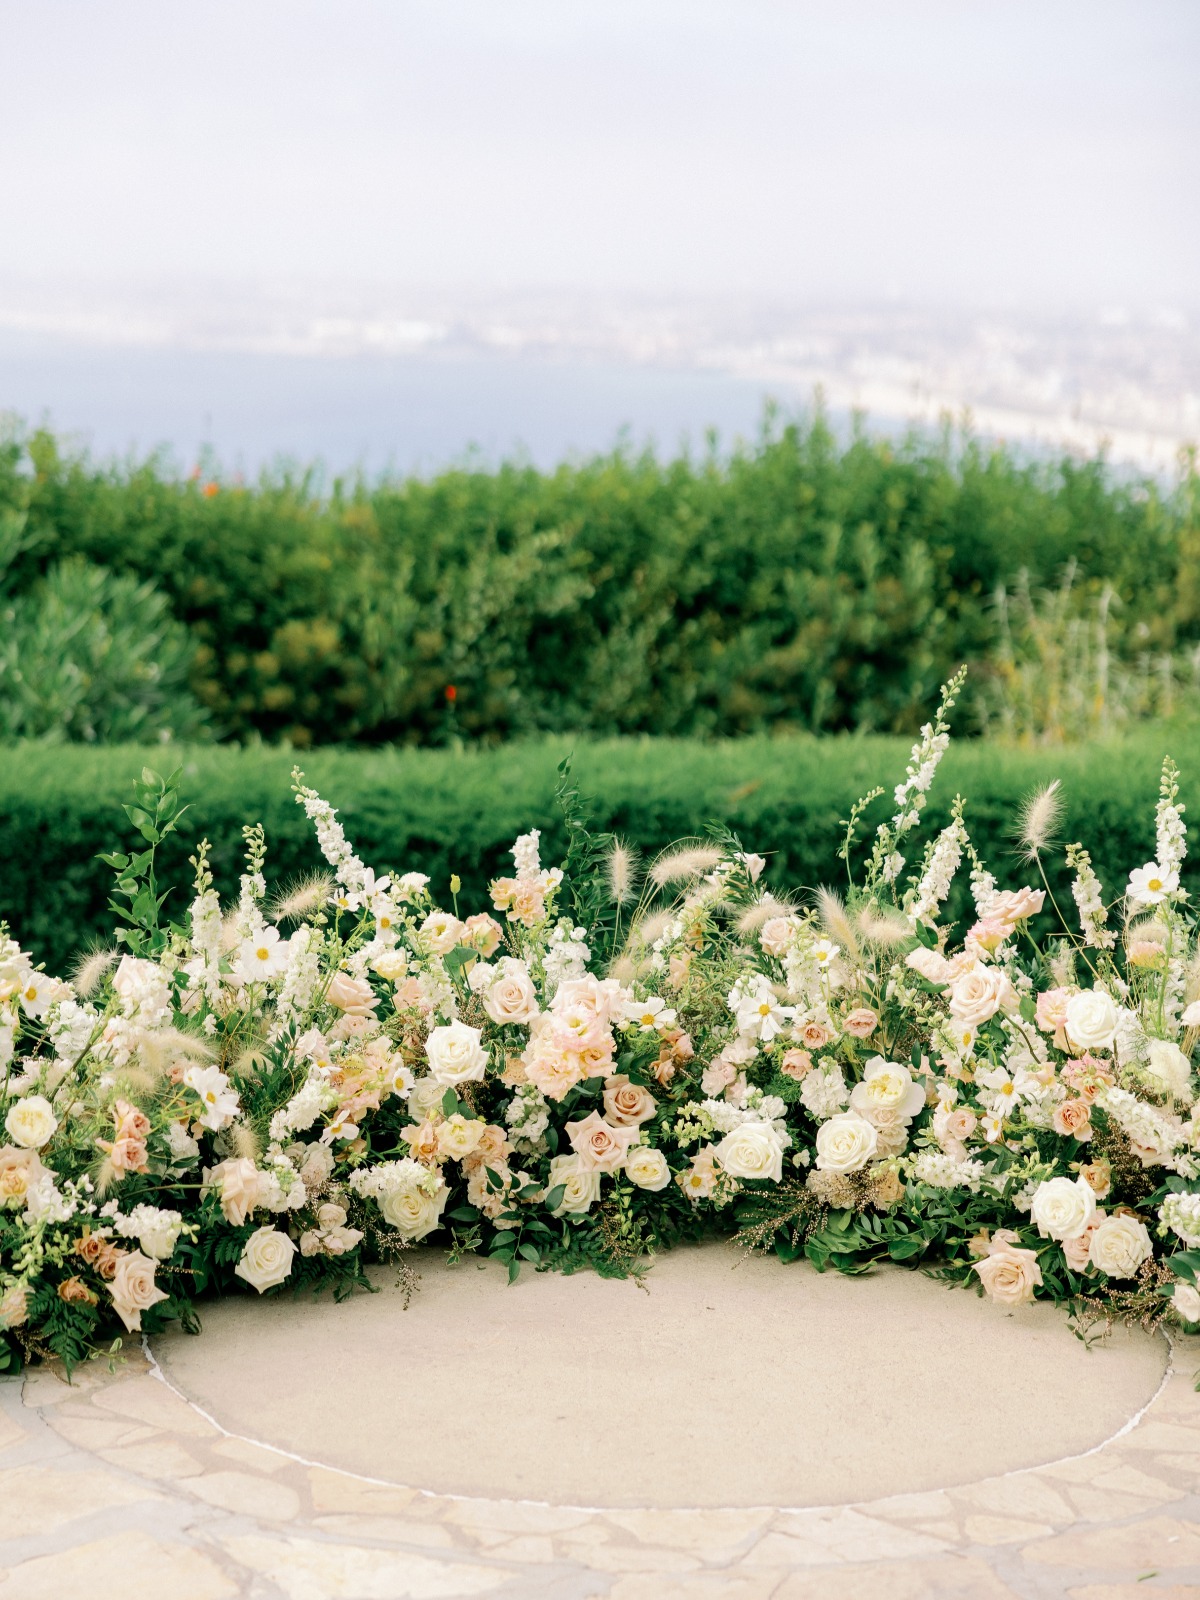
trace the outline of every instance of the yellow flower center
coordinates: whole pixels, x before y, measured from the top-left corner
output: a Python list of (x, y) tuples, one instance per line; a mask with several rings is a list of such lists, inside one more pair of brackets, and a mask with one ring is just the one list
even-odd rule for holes
[(269, 950), (265, 947), (258, 947), (255, 952), (258, 960), (266, 962), (269, 958)]
[(1162, 879), (1152, 878), (1148, 880), (1148, 888), (1153, 892), (1160, 892), (1163, 887)]

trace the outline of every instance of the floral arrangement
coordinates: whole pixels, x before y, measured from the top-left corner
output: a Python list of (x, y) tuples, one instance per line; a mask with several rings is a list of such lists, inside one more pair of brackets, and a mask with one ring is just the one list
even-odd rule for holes
[[(626, 845), (591, 833), (565, 763), (559, 792), (571, 846), (562, 867), (543, 865), (537, 831), (519, 837), (486, 911), (438, 904), (423, 874), (373, 871), (357, 857), (332, 808), (296, 774), (296, 798), (311, 820), (328, 871), (273, 900), (267, 896), (263, 831), (249, 826), (238, 898), (222, 906), (202, 842), (186, 916), (167, 921), (155, 850), (183, 816), (175, 781), (144, 771), (128, 813), (146, 848), (105, 858), (116, 874), (116, 945), (85, 957), (70, 983), (48, 975), (0, 929), (0, 1342), (8, 1366), (47, 1352), (77, 1362), (129, 1330), (198, 1326), (196, 1303), (216, 1291), (368, 1286), (364, 1264), (389, 1260), (411, 1281), (403, 1253), (419, 1239), (498, 1258), (514, 1279), (524, 1267), (635, 1273), (654, 1250), (714, 1231), (819, 1267), (861, 1272), (878, 1258), (920, 1265), (1009, 1305), (1048, 1295), (1078, 1317), (1200, 1324), (1200, 1112), (1191, 1058), (1200, 1032), (1200, 951), (1181, 876), (1187, 842), (1174, 765), (1164, 764), (1152, 859), (1109, 901), (1081, 844), (1066, 845), (1075, 905), (1056, 905), (1042, 867), (1061, 813), (1057, 784), (1031, 799), (1020, 826), (1033, 887), (1002, 888), (972, 847), (961, 799), (941, 833), (917, 849), (925, 799), (945, 749), (959, 675), (921, 735), (887, 817), (861, 846), (858, 832), (878, 790), (852, 808), (841, 849), (850, 889), (797, 903), (762, 886), (764, 859), (717, 829), (640, 867)], [(974, 920), (960, 932), (944, 920), (951, 884), (967, 874)]]

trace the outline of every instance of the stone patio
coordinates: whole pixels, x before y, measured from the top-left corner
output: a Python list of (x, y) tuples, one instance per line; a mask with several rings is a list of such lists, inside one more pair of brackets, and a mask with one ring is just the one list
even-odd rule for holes
[[(111, 1369), (93, 1362), (69, 1385), (50, 1367), (0, 1384), (0, 1600), (415, 1600), (488, 1595), (501, 1600), (675, 1600), (835, 1600), (1070, 1596), (1072, 1600), (1141, 1600), (1200, 1596), (1200, 1398), (1192, 1387), (1193, 1346), (1187, 1344), (1140, 1417), (1113, 1438), (1076, 1457), (940, 1489), (818, 1509), (590, 1510), (518, 1500), (435, 1494), (333, 1469), (239, 1435), (172, 1389), (152, 1355), (132, 1342)], [(1020, 1402), (997, 1393), (997, 1407)]]

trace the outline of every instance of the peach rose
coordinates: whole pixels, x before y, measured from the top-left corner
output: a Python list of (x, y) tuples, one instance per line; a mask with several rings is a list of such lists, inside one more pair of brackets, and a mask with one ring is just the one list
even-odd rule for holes
[(1091, 1238), (1096, 1228), (1107, 1214), (1102, 1208), (1097, 1208), (1088, 1226), (1082, 1236), (1060, 1242), (1068, 1267), (1076, 1273), (1082, 1273), (1087, 1270), (1090, 1263)]
[(809, 1020), (802, 1025), (799, 1030), (799, 1037), (804, 1047), (809, 1051), (819, 1050), (828, 1043), (831, 1036), (830, 1030), (823, 1024), (815, 1020)]
[(1079, 1173), (1091, 1186), (1098, 1199), (1106, 1199), (1111, 1189), (1111, 1169), (1109, 1161), (1105, 1157), (1092, 1162), (1079, 1164)]
[(73, 1276), (60, 1282), (57, 1292), (59, 1299), (68, 1304), (75, 1303), (83, 1303), (96, 1304), (97, 1296), (91, 1291), (81, 1278)]
[(987, 918), (1000, 920), (1012, 927), (1038, 913), (1042, 908), (1045, 898), (1045, 890), (1035, 890), (1027, 886), (1015, 891), (1000, 891), (993, 895), (987, 910)]
[(949, 981), (952, 970), (951, 965), (939, 951), (918, 945), (906, 956), (906, 965), (932, 984), (943, 985)]
[(879, 1018), (876, 1012), (868, 1007), (859, 1007), (848, 1013), (843, 1020), (844, 1029), (854, 1037), (865, 1040), (878, 1026)]
[(475, 950), (486, 959), (490, 957), (498, 947), (502, 936), (502, 930), (492, 917), (485, 913), (479, 913), (466, 918), (459, 942)]
[(654, 1116), (657, 1108), (655, 1098), (645, 1087), (633, 1084), (626, 1075), (614, 1075), (606, 1078), (603, 1099), (605, 1117), (609, 1122), (618, 1126), (637, 1127)]
[(1081, 1099), (1066, 1099), (1055, 1108), (1052, 1118), (1053, 1130), (1064, 1137), (1070, 1137), (1080, 1141), (1086, 1141), (1092, 1139), (1093, 1131), (1089, 1118), (1090, 1109), (1088, 1101)]
[(147, 1171), (148, 1167), (148, 1153), (145, 1143), (139, 1139), (128, 1137), (119, 1137), (111, 1144), (101, 1141), (102, 1147), (106, 1148), (114, 1170), (119, 1173)]
[(987, 1256), (973, 1265), (972, 1270), (978, 1274), (988, 1296), (993, 1302), (1003, 1305), (1016, 1305), (1033, 1301), (1035, 1288), (1043, 1282), (1036, 1251), (1015, 1247), (1007, 1242), (998, 1244), (999, 1233), (994, 1236)]
[(780, 1070), (784, 1075), (797, 1081), (802, 1080), (813, 1069), (813, 1059), (809, 1050), (793, 1048), (784, 1052), (780, 1062)]
[(1015, 993), (1006, 975), (999, 969), (977, 962), (951, 982), (949, 1008), (952, 1015), (968, 1028), (976, 1029), (1002, 1009), (1007, 1009), (1015, 999)]
[(409, 1125), (401, 1129), (401, 1138), (408, 1142), (410, 1157), (429, 1166), (435, 1165), (439, 1155), (439, 1142), (437, 1129), (432, 1120), (427, 1119), (419, 1125)]
[(261, 1184), (260, 1175), (253, 1161), (246, 1158), (230, 1158), (207, 1170), (204, 1175), (205, 1187), (216, 1187), (219, 1191), (220, 1207), (225, 1218), (232, 1226), (241, 1226), (260, 1203)]
[(349, 973), (340, 971), (334, 974), (326, 993), (326, 998), (329, 1004), (348, 1014), (363, 1016), (374, 1010), (378, 1002), (369, 982), (352, 977)]
[(622, 1166), (630, 1146), (636, 1141), (638, 1134), (637, 1126), (615, 1127), (603, 1120), (594, 1110), (586, 1119), (565, 1124), (565, 1132), (583, 1170), (599, 1172), (613, 1172)]
[(144, 1141), (148, 1138), (152, 1127), (150, 1119), (139, 1109), (123, 1100), (116, 1100), (114, 1107), (114, 1115), (116, 1126), (116, 1138)]
[(109, 1289), (114, 1308), (129, 1332), (141, 1329), (141, 1313), (167, 1297), (166, 1293), (155, 1285), (155, 1262), (138, 1251), (124, 1254), (113, 1276)]

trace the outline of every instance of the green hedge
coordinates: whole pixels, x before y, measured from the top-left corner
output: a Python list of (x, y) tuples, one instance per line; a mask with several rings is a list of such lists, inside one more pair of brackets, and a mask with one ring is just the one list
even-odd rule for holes
[[(211, 839), (218, 884), (225, 895), (236, 890), (243, 822), (262, 821), (270, 839), (269, 876), (278, 883), (319, 865), (311, 830), (289, 790), (292, 755), (272, 749), (55, 748), (31, 744), (0, 751), (0, 917), (51, 967), (105, 933), (108, 872), (94, 857), (130, 837), (120, 806), (143, 763), (164, 771), (181, 762), (190, 811), (166, 860), (184, 894), (190, 877), (185, 858), (202, 835)], [(748, 847), (771, 853), (771, 879), (793, 887), (840, 881), (838, 822), (854, 799), (878, 783), (888, 788), (870, 815), (882, 816), (909, 753), (905, 740), (847, 736), (716, 742), (629, 740), (580, 745), (574, 773), (594, 804), (595, 820), (651, 852), (715, 819), (733, 826)], [(465, 900), (475, 901), (500, 869), (515, 835), (533, 825), (544, 828), (546, 861), (559, 859), (565, 839), (553, 802), (557, 763), (568, 748), (561, 740), (482, 751), (313, 752), (304, 764), (309, 781), (338, 807), (351, 837), (372, 864), (427, 871), (444, 898), (452, 871), (462, 876)], [(952, 746), (934, 790), (930, 821), (943, 823), (956, 789), (968, 797), (967, 821), (981, 850), (1010, 882), (1026, 876), (1013, 857), (1012, 829), (1018, 804), (1038, 783), (1062, 777), (1069, 807), (1064, 836), (1086, 842), (1108, 889), (1119, 889), (1128, 870), (1154, 853), (1153, 810), (1162, 755), (1169, 749), (1183, 769), (1183, 798), (1200, 818), (1200, 733), (1158, 727), (1110, 744), (1045, 753), (1021, 753), (984, 743)]]
[(770, 421), (758, 442), (732, 454), (668, 460), (617, 453), (541, 472), (526, 464), (446, 470), (429, 479), (334, 483), (323, 491), (315, 474), (273, 475), (250, 487), (214, 474), (181, 480), (159, 459), (102, 465), (71, 454), (46, 432), (0, 440), (0, 602), (32, 592), (64, 561), (80, 560), (154, 583), (197, 647), (192, 686), (222, 738), (285, 737), (295, 745), (484, 742), (549, 733), (733, 736), (775, 729), (908, 731), (921, 724), (941, 682), (963, 661), (987, 663), (997, 640), (992, 595), (1026, 568), (1035, 584), (1056, 582), (1068, 562), (1078, 563), (1080, 602), (1113, 585), (1116, 644), (1161, 651), (1200, 637), (1200, 480), (1191, 473), (1175, 489), (1113, 473), (1103, 460), (1034, 461), (957, 437), (838, 440), (819, 416), (793, 425)]

